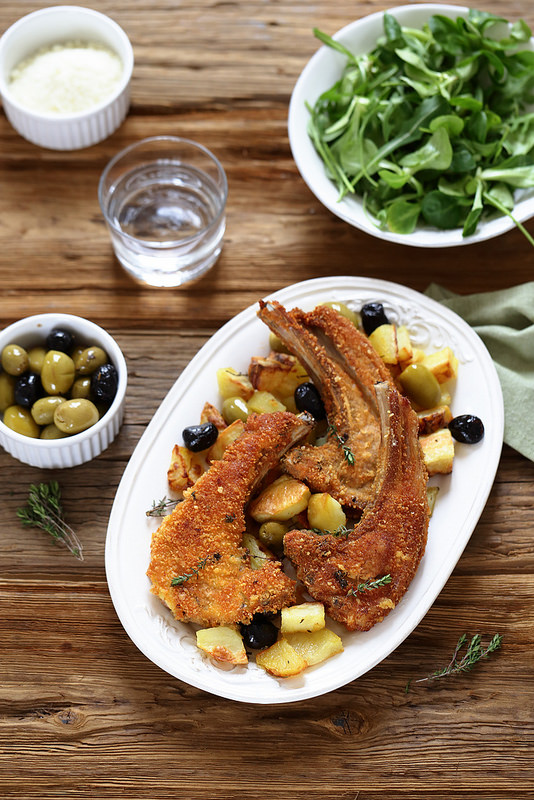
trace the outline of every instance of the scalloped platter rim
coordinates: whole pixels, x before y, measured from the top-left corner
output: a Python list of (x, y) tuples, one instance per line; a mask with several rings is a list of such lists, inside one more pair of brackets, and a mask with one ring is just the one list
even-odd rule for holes
[(216, 369), (227, 365), (246, 372), (250, 356), (268, 353), (268, 329), (256, 318), (257, 303), (237, 315), (210, 338), (180, 375), (139, 440), (121, 479), (111, 511), (106, 540), (106, 574), (113, 604), (126, 633), (145, 656), (172, 676), (192, 686), (221, 697), (247, 703), (270, 704), (294, 702), (328, 693), (362, 676), (393, 652), (419, 624), (444, 586), (468, 542), (487, 501), (494, 480), (502, 448), (504, 416), (500, 384), (491, 357), (477, 334), (458, 315), (422, 294), (395, 283), (359, 277), (341, 276), (303, 281), (269, 295), (289, 307), (299, 306), (306, 311), (325, 301), (343, 302), (357, 310), (366, 302), (381, 300), (391, 321), (407, 325), (416, 345), (433, 350), (450, 344), (460, 361), (459, 376), (452, 403), (453, 414), (473, 413), (484, 419), (486, 434), (478, 446), (457, 445), (453, 473), (430, 481), (441, 488), (430, 524), (427, 548), (415, 577), (403, 599), (382, 623), (365, 633), (349, 633), (331, 621), (327, 624), (342, 636), (345, 651), (291, 679), (275, 679), (252, 661), (247, 667), (223, 667), (204, 655), (196, 646), (194, 627), (174, 620), (169, 610), (151, 593), (146, 571), (149, 562), (151, 535), (159, 520), (145, 516), (152, 503), (168, 493), (166, 473), (173, 445), (181, 441), (181, 429), (197, 421), (205, 400), (218, 405)]

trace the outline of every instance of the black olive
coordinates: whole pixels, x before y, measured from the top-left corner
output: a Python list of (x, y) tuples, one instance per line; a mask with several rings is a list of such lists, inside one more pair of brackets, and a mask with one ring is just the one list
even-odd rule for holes
[(294, 393), (294, 398), (297, 409), (302, 412), (308, 412), (317, 420), (325, 419), (326, 415), (324, 405), (319, 393), (314, 384), (310, 382), (299, 384)]
[(484, 426), (481, 420), (476, 416), (469, 414), (465, 414), (457, 416), (451, 420), (448, 426), (453, 437), (459, 442), (469, 444), (474, 444), (480, 441), (484, 435)]
[(118, 374), (116, 368), (111, 363), (106, 363), (97, 368), (92, 374), (91, 379), (91, 393), (95, 401), (110, 406), (117, 392), (118, 382)]
[(35, 373), (25, 373), (16, 380), (14, 394), (15, 403), (25, 408), (31, 408), (35, 401), (42, 395), (43, 391), (40, 376)]
[(46, 343), (47, 349), (63, 352), (68, 354), (72, 351), (74, 343), (74, 337), (70, 332), (63, 329), (52, 329), (46, 338)]
[(263, 649), (271, 646), (277, 641), (278, 635), (278, 628), (267, 618), (261, 614), (255, 614), (250, 624), (240, 624), (240, 630), (243, 637), (244, 643), (248, 648), (255, 650)]
[(361, 310), (362, 325), (367, 336), (369, 336), (375, 329), (384, 324), (389, 324), (389, 320), (384, 310), (383, 303), (375, 302), (364, 304)]
[(218, 437), (218, 429), (212, 422), (190, 426), (184, 429), (182, 433), (185, 446), (190, 450), (194, 452), (198, 452), (206, 449), (214, 444)]

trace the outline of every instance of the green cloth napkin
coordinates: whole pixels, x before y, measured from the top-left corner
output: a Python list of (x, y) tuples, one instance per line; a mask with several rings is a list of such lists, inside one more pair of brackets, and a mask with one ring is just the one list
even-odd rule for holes
[(462, 296), (435, 284), (429, 286), (425, 294), (454, 311), (472, 327), (484, 342), (494, 362), (502, 388), (504, 404), (504, 442), (534, 462), (534, 281), (503, 290)]

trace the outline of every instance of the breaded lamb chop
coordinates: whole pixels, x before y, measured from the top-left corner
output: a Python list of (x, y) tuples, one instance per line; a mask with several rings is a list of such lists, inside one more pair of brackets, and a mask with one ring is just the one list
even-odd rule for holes
[[(284, 343), (291, 353), (299, 359), (321, 395), (330, 427), (330, 435), (325, 444), (315, 446), (306, 444), (293, 448), (284, 459), (283, 468), (294, 477), (305, 481), (314, 492), (328, 492), (344, 506), (361, 511), (371, 499), (376, 471), (380, 438), (379, 415), (374, 386), (378, 381), (394, 385), (389, 371), (368, 340), (350, 321), (328, 306), (317, 306), (313, 311), (306, 313), (297, 308), (289, 311), (276, 301), (260, 302), (259, 317)], [(347, 451), (354, 455), (354, 463), (349, 463), (346, 457)]]
[[(365, 631), (382, 620), (399, 602), (414, 576), (426, 547), (429, 513), (426, 490), (427, 476), (418, 439), (418, 422), (408, 400), (385, 382), (376, 386), (380, 415), (382, 442), (372, 501), (366, 508), (360, 521), (348, 536), (319, 535), (311, 531), (301, 530), (288, 531), (284, 539), (284, 551), (297, 568), (297, 575), (315, 599), (324, 603), (330, 616), (351, 630)], [(357, 588), (369, 581), (380, 581), (389, 577), (390, 582), (371, 589)]]
[[(251, 415), (247, 421), (243, 434), (226, 449), (222, 460), (212, 462), (211, 466), (195, 483), (184, 499), (153, 534), (151, 546), (151, 561), (147, 574), (152, 582), (152, 592), (161, 598), (178, 620), (197, 623), (206, 627), (243, 622), (248, 624), (256, 612), (278, 612), (282, 607), (295, 603), (295, 581), (284, 574), (279, 561), (269, 559), (261, 569), (253, 570), (250, 565), (250, 554), (242, 545), (242, 535), (245, 530), (245, 507), (254, 489), (268, 472), (276, 466), (284, 453), (311, 430), (313, 423), (311, 417), (294, 415), (288, 411), (270, 414)], [(170, 585), (175, 577), (182, 581), (177, 586)]]

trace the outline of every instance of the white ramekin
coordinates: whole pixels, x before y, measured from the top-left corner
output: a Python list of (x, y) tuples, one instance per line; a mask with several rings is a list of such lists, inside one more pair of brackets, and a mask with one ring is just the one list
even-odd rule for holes
[(112, 404), (95, 425), (77, 434), (57, 440), (34, 439), (13, 431), (0, 420), (0, 445), (15, 458), (24, 463), (41, 468), (68, 468), (87, 462), (98, 455), (109, 446), (116, 436), (122, 423), (127, 382), (127, 367), (122, 351), (111, 335), (94, 323), (86, 319), (69, 314), (47, 313), (32, 316), (22, 319), (5, 328), (0, 334), (0, 353), (7, 344), (16, 343), (26, 348), (44, 344), (47, 334), (54, 328), (66, 329), (74, 335), (77, 341), (87, 345), (96, 344), (104, 349), (118, 372), (118, 388)]
[[(31, 142), (42, 147), (57, 150), (76, 150), (92, 145), (106, 138), (118, 128), (127, 114), (130, 102), (130, 82), (133, 69), (133, 52), (129, 39), (120, 26), (107, 16), (91, 9), (75, 6), (55, 6), (36, 11), (24, 16), (7, 29), (0, 39), (0, 91), (6, 116), (17, 132)], [(32, 111), (22, 106), (12, 95), (9, 85), (9, 76), (15, 66), (38, 50), (58, 43), (76, 40), (99, 42), (116, 52), (123, 64), (122, 78), (114, 93), (100, 104), (86, 111), (69, 114), (48, 114)]]

